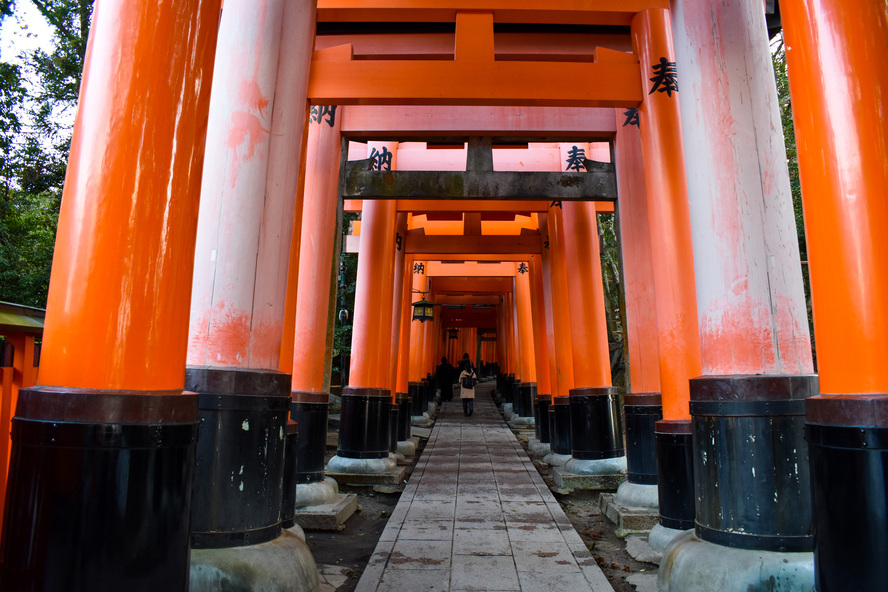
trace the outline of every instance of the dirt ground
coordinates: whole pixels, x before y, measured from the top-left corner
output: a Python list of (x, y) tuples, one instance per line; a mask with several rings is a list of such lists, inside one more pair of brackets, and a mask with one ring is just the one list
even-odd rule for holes
[[(337, 588), (337, 592), (349, 592), (353, 591), (399, 498), (399, 493), (380, 493), (369, 487), (342, 487), (341, 492), (357, 494), (359, 510), (346, 523), (345, 529), (339, 533), (319, 532), (306, 532), (307, 542), (318, 564), (340, 566), (348, 569), (347, 574), (349, 578), (345, 584)], [(656, 571), (657, 565), (636, 561), (626, 552), (624, 540), (614, 534), (614, 525), (598, 510), (598, 492), (575, 491), (568, 495), (552, 492), (568, 517), (603, 571), (616, 592), (634, 592), (635, 588), (625, 580), (634, 573)], [(534, 464), (546, 482), (552, 487), (551, 468), (534, 459)], [(328, 451), (330, 455), (335, 454), (335, 449)], [(335, 436), (327, 440), (335, 443)], [(525, 439), (519, 438), (523, 445)]]

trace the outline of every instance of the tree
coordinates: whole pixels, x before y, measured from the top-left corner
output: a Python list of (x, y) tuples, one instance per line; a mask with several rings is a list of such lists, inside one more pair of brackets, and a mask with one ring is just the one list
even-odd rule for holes
[[(29, 0), (52, 26), (54, 46), (19, 55), (20, 65), (0, 63), (0, 202), (0, 299), (38, 307), (45, 307), (56, 230), (75, 110), (77, 103), (94, 0)], [(17, 0), (0, 0), (0, 20), (15, 13)], [(26, 82), (29, 78), (34, 86), (29, 93)]]
[(813, 310), (811, 301), (808, 259), (800, 178), (798, 164), (798, 154), (794, 131), (791, 101), (786, 63), (786, 54), (782, 31), (772, 39), (772, 59), (775, 75), (782, 127), (785, 141), (791, 191), (798, 237), (798, 241), (802, 270), (809, 328), (811, 338), (812, 352), (816, 369), (816, 353), (813, 324)]

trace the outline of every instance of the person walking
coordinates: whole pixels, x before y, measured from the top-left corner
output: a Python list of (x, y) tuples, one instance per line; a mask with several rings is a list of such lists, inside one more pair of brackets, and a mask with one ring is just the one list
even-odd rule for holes
[(468, 417), (472, 415), (474, 410), (475, 386), (477, 379), (474, 369), (470, 360), (465, 359), (465, 364), (463, 369), (459, 376), (460, 391), (460, 395), (463, 405), (464, 415)]

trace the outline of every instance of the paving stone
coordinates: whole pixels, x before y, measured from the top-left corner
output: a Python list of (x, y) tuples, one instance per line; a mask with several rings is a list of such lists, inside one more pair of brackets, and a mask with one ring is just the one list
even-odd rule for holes
[(457, 555), (453, 557), (453, 567), (451, 575), (451, 587), (459, 589), (477, 591), (499, 590), (512, 591), (521, 591), (516, 567), (512, 556), (479, 556)]
[(411, 592), (415, 590), (461, 592), (535, 592), (613, 592), (610, 585), (511, 431), (504, 424), (490, 400), (479, 390), (475, 416), (466, 419), (457, 405), (444, 404), (426, 446), (357, 587), (357, 592)]
[(512, 549), (507, 532), (504, 528), (500, 530), (470, 529), (458, 529), (454, 530), (453, 549), (454, 555), (501, 555), (512, 556)]

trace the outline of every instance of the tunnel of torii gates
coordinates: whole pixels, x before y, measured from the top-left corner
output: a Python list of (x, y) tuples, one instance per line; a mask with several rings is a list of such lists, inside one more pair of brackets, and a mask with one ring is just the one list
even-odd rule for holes
[[(553, 7), (525, 0), (471, 2), (226, 0), (108, 0), (96, 2), (61, 211), (37, 385), (20, 391), (14, 418), (0, 557), (0, 587), (5, 590), (185, 590), (194, 567), (218, 550), (259, 557), (266, 542), (282, 540), (290, 508), (324, 495), (324, 448), (339, 251), (359, 252), (349, 386), (343, 390), (339, 449), (326, 471), (386, 472), (412, 400), (441, 355), (479, 357), (493, 366), (518, 415), (531, 414), (565, 471), (591, 475), (628, 471), (618, 496), (659, 507), (661, 536), (672, 541), (659, 576), (662, 590), (759, 590), (765, 581), (819, 591), (883, 589), (888, 549), (885, 453), (888, 430), (888, 262), (888, 156), (884, 97), (888, 95), (888, 19), (883, 1), (780, 1), (803, 189), (819, 375), (814, 375), (798, 249), (766, 24), (774, 3), (757, 0), (568, 0)], [(595, 212), (611, 208), (619, 219), (630, 385), (624, 394), (610, 383)], [(434, 322), (410, 322), (414, 291), (424, 292), (437, 305)], [(361, 211), (360, 232), (341, 237), (342, 210)], [(280, 483), (297, 481), (296, 502)], [(461, 329), (453, 348), (446, 328)]]

